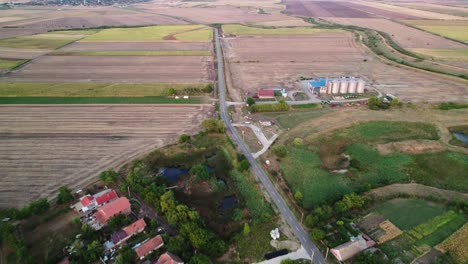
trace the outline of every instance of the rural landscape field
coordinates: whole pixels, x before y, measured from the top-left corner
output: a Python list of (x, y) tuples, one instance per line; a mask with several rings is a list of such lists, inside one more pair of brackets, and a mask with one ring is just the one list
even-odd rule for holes
[(186, 263), (191, 264), (234, 263), (291, 264), (309, 263), (386, 264), (463, 264), (468, 258), (468, 3), (462, 0), (211, 0), (0, 0), (0, 221), (0, 264), (67, 263)]

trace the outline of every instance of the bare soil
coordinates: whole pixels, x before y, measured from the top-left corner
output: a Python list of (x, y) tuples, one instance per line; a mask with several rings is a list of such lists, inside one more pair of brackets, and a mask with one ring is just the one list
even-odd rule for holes
[(75, 190), (82, 188), (89, 182), (95, 180), (99, 172), (118, 166), (127, 161), (162, 146), (173, 143), (181, 133), (192, 134), (199, 130), (201, 122), (213, 108), (207, 105), (167, 105), (163, 106), (153, 105), (105, 105), (83, 106), (79, 105), (59, 106), (1, 106), (0, 117), (0, 144), (2, 148), (0, 156), (0, 207), (22, 206), (31, 201), (43, 197), (53, 197), (60, 186), (66, 185)]
[(195, 42), (166, 41), (162, 42), (76, 42), (72, 44), (65, 46), (59, 50), (66, 51), (80, 51), (93, 50), (102, 51), (125, 50), (211, 50), (212, 48), (211, 43)]
[(331, 1), (315, 1), (293, 0), (286, 0), (282, 2), (286, 5), (286, 12), (289, 14), (310, 17), (354, 17), (366, 18), (373, 17), (371, 14), (362, 11), (358, 9), (354, 9), (349, 7), (349, 3), (345, 2)]
[(439, 152), (445, 150), (445, 146), (441, 142), (432, 140), (407, 140), (409, 141), (393, 142), (385, 144), (379, 144), (376, 146), (379, 153), (385, 155), (397, 152), (398, 153), (415, 154), (419, 153), (432, 152)]
[(7, 78), (3, 78), (4, 81), (54, 82), (78, 82), (83, 81), (118, 82), (145, 83), (206, 83), (213, 79), (214, 76), (213, 71), (214, 69), (212, 57), (204, 56), (96, 56), (91, 59), (86, 56), (43, 56), (34, 60), (24, 67), (7, 75)]

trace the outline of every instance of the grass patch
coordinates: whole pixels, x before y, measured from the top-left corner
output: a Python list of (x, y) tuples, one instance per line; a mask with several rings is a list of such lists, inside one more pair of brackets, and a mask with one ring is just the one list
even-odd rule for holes
[(250, 27), (237, 24), (231, 24), (227, 25), (224, 25), (223, 28), (224, 33), (228, 34), (239, 35), (286, 35), (313, 34), (323, 32), (343, 32), (342, 30), (332, 29), (325, 29), (306, 27), (277, 28), (270, 28)]
[(53, 34), (70, 35), (91, 35), (96, 33), (100, 31), (101, 30), (93, 29), (85, 29), (83, 30), (63, 30), (51, 31), (44, 34)]
[(166, 97), (0, 97), (0, 104), (201, 104), (208, 103), (208, 99), (204, 97), (192, 97), (188, 99), (177, 99)]
[(170, 89), (175, 89), (177, 94), (199, 95), (203, 94), (202, 90), (207, 84), (167, 84), (163, 83), (151, 84), (125, 84), (127, 83), (117, 84), (89, 83), (6, 83), (2, 83), (0, 89), (0, 97), (132, 97), (155, 96), (167, 96)]
[(419, 154), (413, 156), (413, 162), (407, 165), (405, 169), (411, 177), (419, 183), (446, 189), (457, 190), (464, 192), (468, 192), (468, 183), (467, 179), (468, 163), (468, 156), (460, 153), (445, 151), (447, 152), (443, 152)]
[(286, 128), (293, 128), (303, 123), (312, 119), (317, 118), (331, 111), (330, 109), (307, 109), (308, 111), (302, 111), (283, 113), (266, 113), (261, 115), (271, 118), (274, 118), (280, 125), (281, 127)]
[(466, 223), (466, 219), (464, 215), (462, 215), (458, 214), (454, 219), (444, 225), (440, 227), (429, 235), (417, 241), (416, 244), (417, 246), (428, 245), (432, 247), (437, 245), (442, 242), (451, 235), (464, 225)]
[(459, 109), (468, 108), (468, 104), (464, 103), (463, 103), (446, 102), (438, 105), (438, 108), (441, 110), (446, 110)]
[(38, 35), (34, 36), (3, 39), (0, 40), (0, 46), (3, 47), (19, 48), (42, 49), (56, 49), (77, 40), (77, 38), (72, 36), (71, 38), (51, 38), (44, 34), (39, 37)]
[(280, 103), (262, 104), (255, 104), (250, 106), (250, 110), (252, 113), (261, 112), (279, 112), (288, 111), (289, 109), (289, 105), (283, 102), (284, 103)]
[(27, 60), (16, 60), (0, 59), (0, 69), (12, 69), (20, 65), (26, 61)]
[(380, 214), (390, 221), (402, 230), (410, 230), (415, 227), (424, 222), (438, 215), (439, 215), (445, 212), (444, 206), (417, 199), (394, 199), (377, 205), (375, 209), (372, 210), (372, 212)]
[(244, 236), (240, 233), (235, 239), (235, 245), (241, 259), (250, 259), (249, 263), (253, 263), (263, 259), (264, 254), (273, 251), (274, 249), (270, 244), (271, 237), (269, 232), (278, 226), (276, 220), (268, 222), (259, 224), (255, 224), (250, 227), (251, 232), (248, 236)]
[(54, 51), (51, 55), (72, 56), (210, 56), (211, 52), (207, 50), (125, 50), (103, 51), (88, 50), (86, 51)]
[(457, 215), (458, 214), (451, 210), (449, 211), (444, 213), (436, 216), (430, 219), (410, 230), (407, 233), (414, 238), (419, 240), (431, 234), (440, 227), (455, 219)]
[(417, 48), (415, 49), (411, 49), (411, 51), (422, 54), (428, 56), (435, 57), (433, 58), (449, 61), (457, 61), (461, 62), (468, 61), (468, 49), (433, 49)]
[(163, 26), (155, 26), (131, 28), (116, 28), (104, 29), (95, 34), (89, 36), (80, 41), (87, 42), (105, 42), (107, 41), (112, 42), (116, 41), (121, 42), (156, 41), (163, 41), (166, 36), (173, 35), (179, 40), (192, 41), (211, 41), (212, 37), (211, 29), (207, 27), (199, 25), (165, 25)]
[(303, 199), (302, 204), (304, 208), (309, 209), (313, 207), (329, 201), (334, 201), (340, 198), (345, 194), (353, 192), (352, 182), (345, 175), (331, 174), (326, 171), (321, 169), (321, 161), (316, 153), (304, 148), (290, 148), (286, 157), (282, 159), (280, 166), (283, 176), (293, 190), (293, 192), (300, 191), (303, 195)]

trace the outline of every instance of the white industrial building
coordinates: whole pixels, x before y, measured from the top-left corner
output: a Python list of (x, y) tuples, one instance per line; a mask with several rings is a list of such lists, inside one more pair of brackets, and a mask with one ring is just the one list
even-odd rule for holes
[(357, 77), (341, 77), (339, 78), (321, 78), (314, 80), (309, 81), (309, 87), (313, 90), (317, 90), (321, 94), (347, 94), (360, 93), (364, 93), (365, 89), (366, 82), (362, 79)]

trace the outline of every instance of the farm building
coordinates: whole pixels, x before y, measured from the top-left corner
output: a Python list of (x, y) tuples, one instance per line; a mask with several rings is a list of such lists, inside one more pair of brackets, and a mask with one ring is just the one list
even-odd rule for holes
[(119, 245), (134, 235), (139, 233), (143, 231), (146, 226), (144, 219), (140, 219), (135, 222), (117, 231), (113, 232), (111, 236), (111, 240), (105, 243), (105, 247), (108, 249), (112, 248)]
[(375, 242), (370, 238), (366, 235), (360, 235), (356, 237), (351, 237), (351, 241), (347, 242), (332, 249), (330, 251), (336, 258), (339, 261), (344, 261), (352, 257), (362, 251), (366, 249), (375, 245)]
[(272, 125), (272, 121), (268, 119), (264, 118), (259, 120), (260, 125), (265, 126), (270, 126)]
[(311, 80), (308, 84), (310, 89), (314, 92), (321, 94), (335, 94), (360, 93), (364, 93), (365, 89), (366, 82), (362, 79), (357, 77), (343, 77), (339, 78), (322, 78)]
[(76, 210), (81, 213), (85, 213), (93, 210), (101, 206), (118, 198), (117, 194), (114, 190), (110, 189), (106, 189), (106, 190), (100, 192), (93, 195), (86, 195), (80, 198), (80, 201), (74, 205), (75, 210)]
[(138, 247), (135, 250), (136, 253), (139, 259), (142, 259), (147, 255), (163, 246), (164, 244), (163, 237), (162, 239), (161, 235), (157, 235), (157, 236), (150, 239), (143, 243)]
[(258, 90), (257, 94), (258, 98), (262, 99), (271, 98), (275, 98), (275, 91), (273, 90), (267, 90), (262, 89)]
[(116, 200), (109, 203), (105, 205), (98, 209), (97, 213), (95, 215), (97, 221), (102, 225), (106, 225), (108, 220), (114, 216), (119, 214), (123, 214), (128, 215), (131, 213), (131, 207), (130, 203), (126, 197), (121, 197)]
[(184, 262), (177, 256), (169, 252), (165, 252), (167, 253), (162, 254), (157, 261), (156, 264), (184, 264)]

